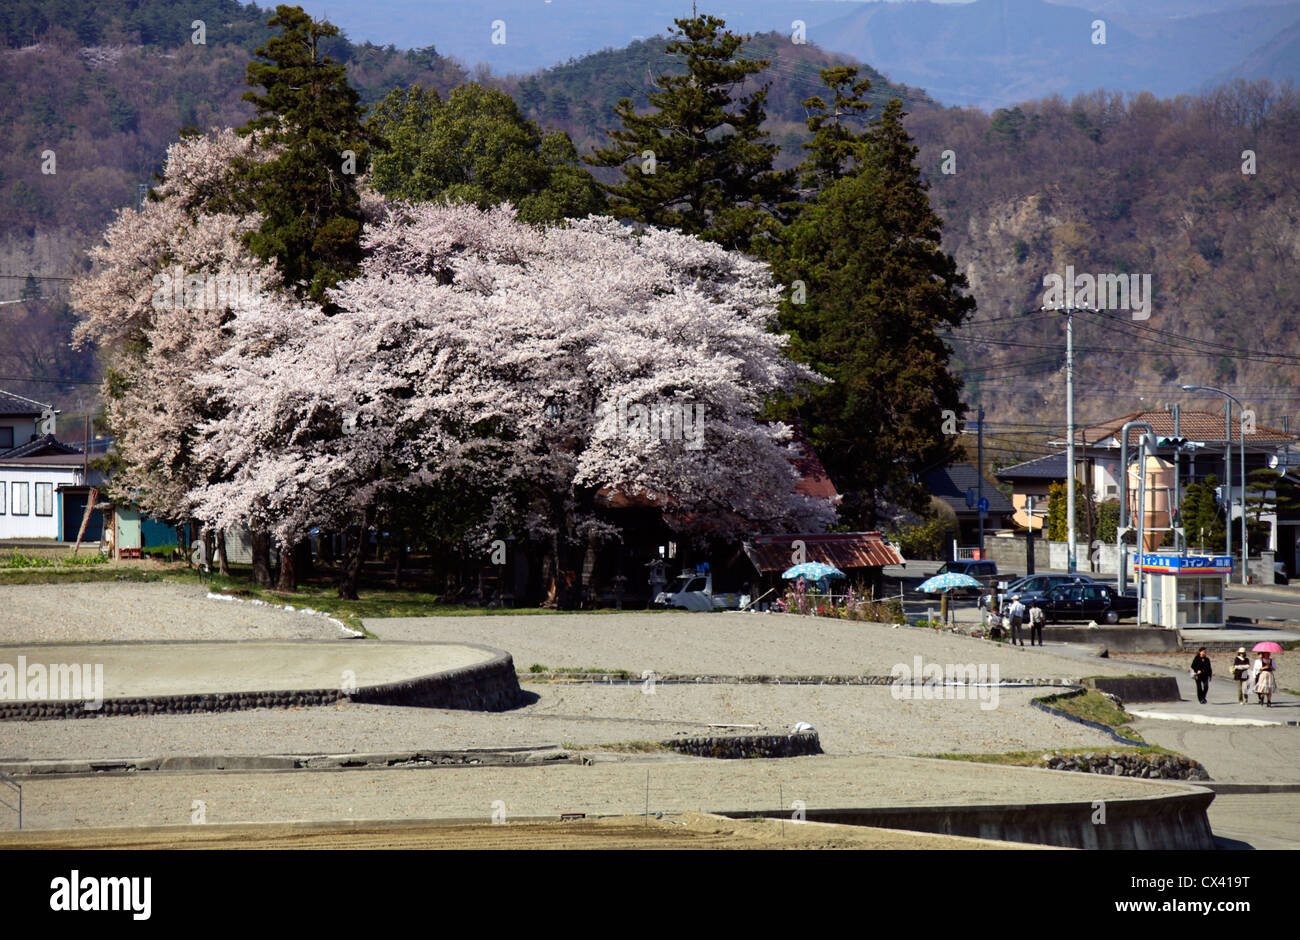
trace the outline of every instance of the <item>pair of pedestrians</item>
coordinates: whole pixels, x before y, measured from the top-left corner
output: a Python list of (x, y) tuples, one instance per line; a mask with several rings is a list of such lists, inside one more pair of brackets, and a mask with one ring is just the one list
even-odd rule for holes
[[(1240, 647), (1237, 652), (1232, 665), (1232, 677), (1238, 686), (1238, 704), (1248, 704), (1251, 690), (1257, 695), (1259, 704), (1272, 707), (1272, 695), (1276, 690), (1276, 667), (1269, 652), (1261, 652), (1252, 665), (1244, 647)], [(1202, 647), (1192, 664), (1192, 671), (1197, 680), (1198, 697), (1202, 705), (1206, 703), (1205, 695), (1212, 672), (1209, 666), (1209, 660)], [(1200, 677), (1202, 670), (1205, 675), (1204, 689)]]
[(1036, 601), (1032, 602), (1030, 607), (1027, 611), (1019, 596), (1013, 596), (1011, 605), (1008, 607), (1006, 620), (1010, 633), (1012, 645), (1024, 646), (1022, 630), (1023, 625), (1027, 619), (1031, 629), (1031, 646), (1043, 646), (1042, 631), (1045, 620), (1045, 614)]

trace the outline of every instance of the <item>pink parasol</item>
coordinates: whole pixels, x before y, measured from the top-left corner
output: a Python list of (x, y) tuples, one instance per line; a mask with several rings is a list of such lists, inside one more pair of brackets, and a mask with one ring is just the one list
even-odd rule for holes
[(1278, 643), (1271, 641), (1265, 641), (1257, 644), (1253, 647), (1252, 651), (1257, 652), (1267, 652), (1273, 654), (1280, 654), (1284, 651)]

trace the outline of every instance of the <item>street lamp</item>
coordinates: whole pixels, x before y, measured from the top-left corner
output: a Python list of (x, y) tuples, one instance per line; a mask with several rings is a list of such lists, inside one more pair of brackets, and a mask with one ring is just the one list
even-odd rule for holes
[[(1217, 394), (1237, 404), (1241, 417), (1239, 423), (1239, 438), (1241, 486), (1243, 491), (1241, 525), (1242, 568), (1241, 583), (1246, 585), (1248, 578), (1248, 549), (1245, 486), (1244, 416), (1245, 412), (1244, 406), (1240, 400), (1223, 390), (1211, 387), (1188, 385), (1181, 385), (1180, 389), (1191, 392), (1207, 392)], [(1227, 452), (1225, 462), (1227, 516), (1226, 535), (1226, 545), (1228, 556), (1232, 555), (1231, 538), (1231, 510), (1232, 506), (1231, 481), (1231, 445), (1230, 422), (1231, 406), (1227, 405), (1228, 427), (1225, 433)]]

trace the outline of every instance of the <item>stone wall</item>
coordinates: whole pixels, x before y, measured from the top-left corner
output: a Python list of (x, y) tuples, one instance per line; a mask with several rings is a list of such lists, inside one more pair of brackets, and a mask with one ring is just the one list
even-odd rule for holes
[(818, 734), (814, 731), (734, 735), (696, 736), (674, 738), (660, 742), (663, 747), (694, 756), (724, 759), (774, 758), (822, 754)]
[(492, 649), (493, 659), (462, 668), (387, 684), (359, 687), (353, 690), (321, 689), (239, 692), (106, 699), (98, 710), (87, 710), (81, 701), (0, 701), (0, 720), (37, 720), (96, 717), (103, 715), (177, 714), (201, 712), (220, 712), (259, 708), (281, 708), (327, 705), (342, 701), (376, 704), (492, 711), (506, 710), (519, 706), (522, 696), (510, 653)]
[(1047, 769), (1155, 779), (1210, 780), (1209, 774), (1200, 763), (1192, 759), (1176, 755), (1115, 752), (1101, 753), (1063, 754), (1053, 752), (1042, 755), (1041, 765)]

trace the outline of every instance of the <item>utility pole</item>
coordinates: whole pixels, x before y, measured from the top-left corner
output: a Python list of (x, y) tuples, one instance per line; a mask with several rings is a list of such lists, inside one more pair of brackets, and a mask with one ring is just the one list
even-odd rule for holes
[(1232, 495), (1231, 426), (1231, 404), (1236, 403), (1241, 415), (1239, 430), (1241, 473), (1241, 486), (1243, 491), (1241, 533), (1242, 559), (1241, 584), (1246, 584), (1248, 579), (1248, 553), (1245, 484), (1245, 453), (1244, 440), (1245, 408), (1241, 400), (1221, 389), (1203, 386), (1183, 385), (1182, 390), (1189, 391), (1210, 392), (1223, 396), (1225, 400), (1225, 523), (1226, 536), (1225, 545), (1227, 556), (1232, 557), (1232, 514), (1233, 499)]
[[(1231, 558), (1233, 553), (1232, 544), (1232, 455), (1231, 416), (1232, 406), (1231, 401), (1225, 398), (1225, 482), (1224, 486), (1225, 520), (1225, 544), (1226, 554)], [(1229, 583), (1232, 575), (1229, 575)]]
[(1026, 535), (1027, 550), (1026, 567), (1026, 575), (1035, 575), (1034, 544), (1034, 520), (1035, 496), (1031, 494), (1026, 496), (1026, 509), (1029, 523)]
[(1066, 317), (1066, 359), (1067, 459), (1067, 570), (1071, 575), (1077, 572), (1076, 544), (1077, 540), (1076, 524), (1075, 445), (1074, 397), (1073, 350), (1073, 314), (1077, 311), (1088, 311), (1094, 309), (1087, 305), (1076, 307), (1071, 302), (1063, 305), (1045, 306), (1039, 309), (1064, 312)]
[(978, 499), (977, 508), (979, 520), (979, 542), (980, 558), (984, 559), (984, 534), (983, 485), (984, 480), (983, 473), (984, 464), (983, 460), (984, 408), (980, 407), (978, 411), (977, 451), (978, 455), (977, 478)]
[(1076, 537), (1075, 449), (1073, 356), (1073, 307), (1066, 307), (1067, 332), (1067, 473), (1067, 573), (1075, 574), (1077, 569), (1076, 548)]

